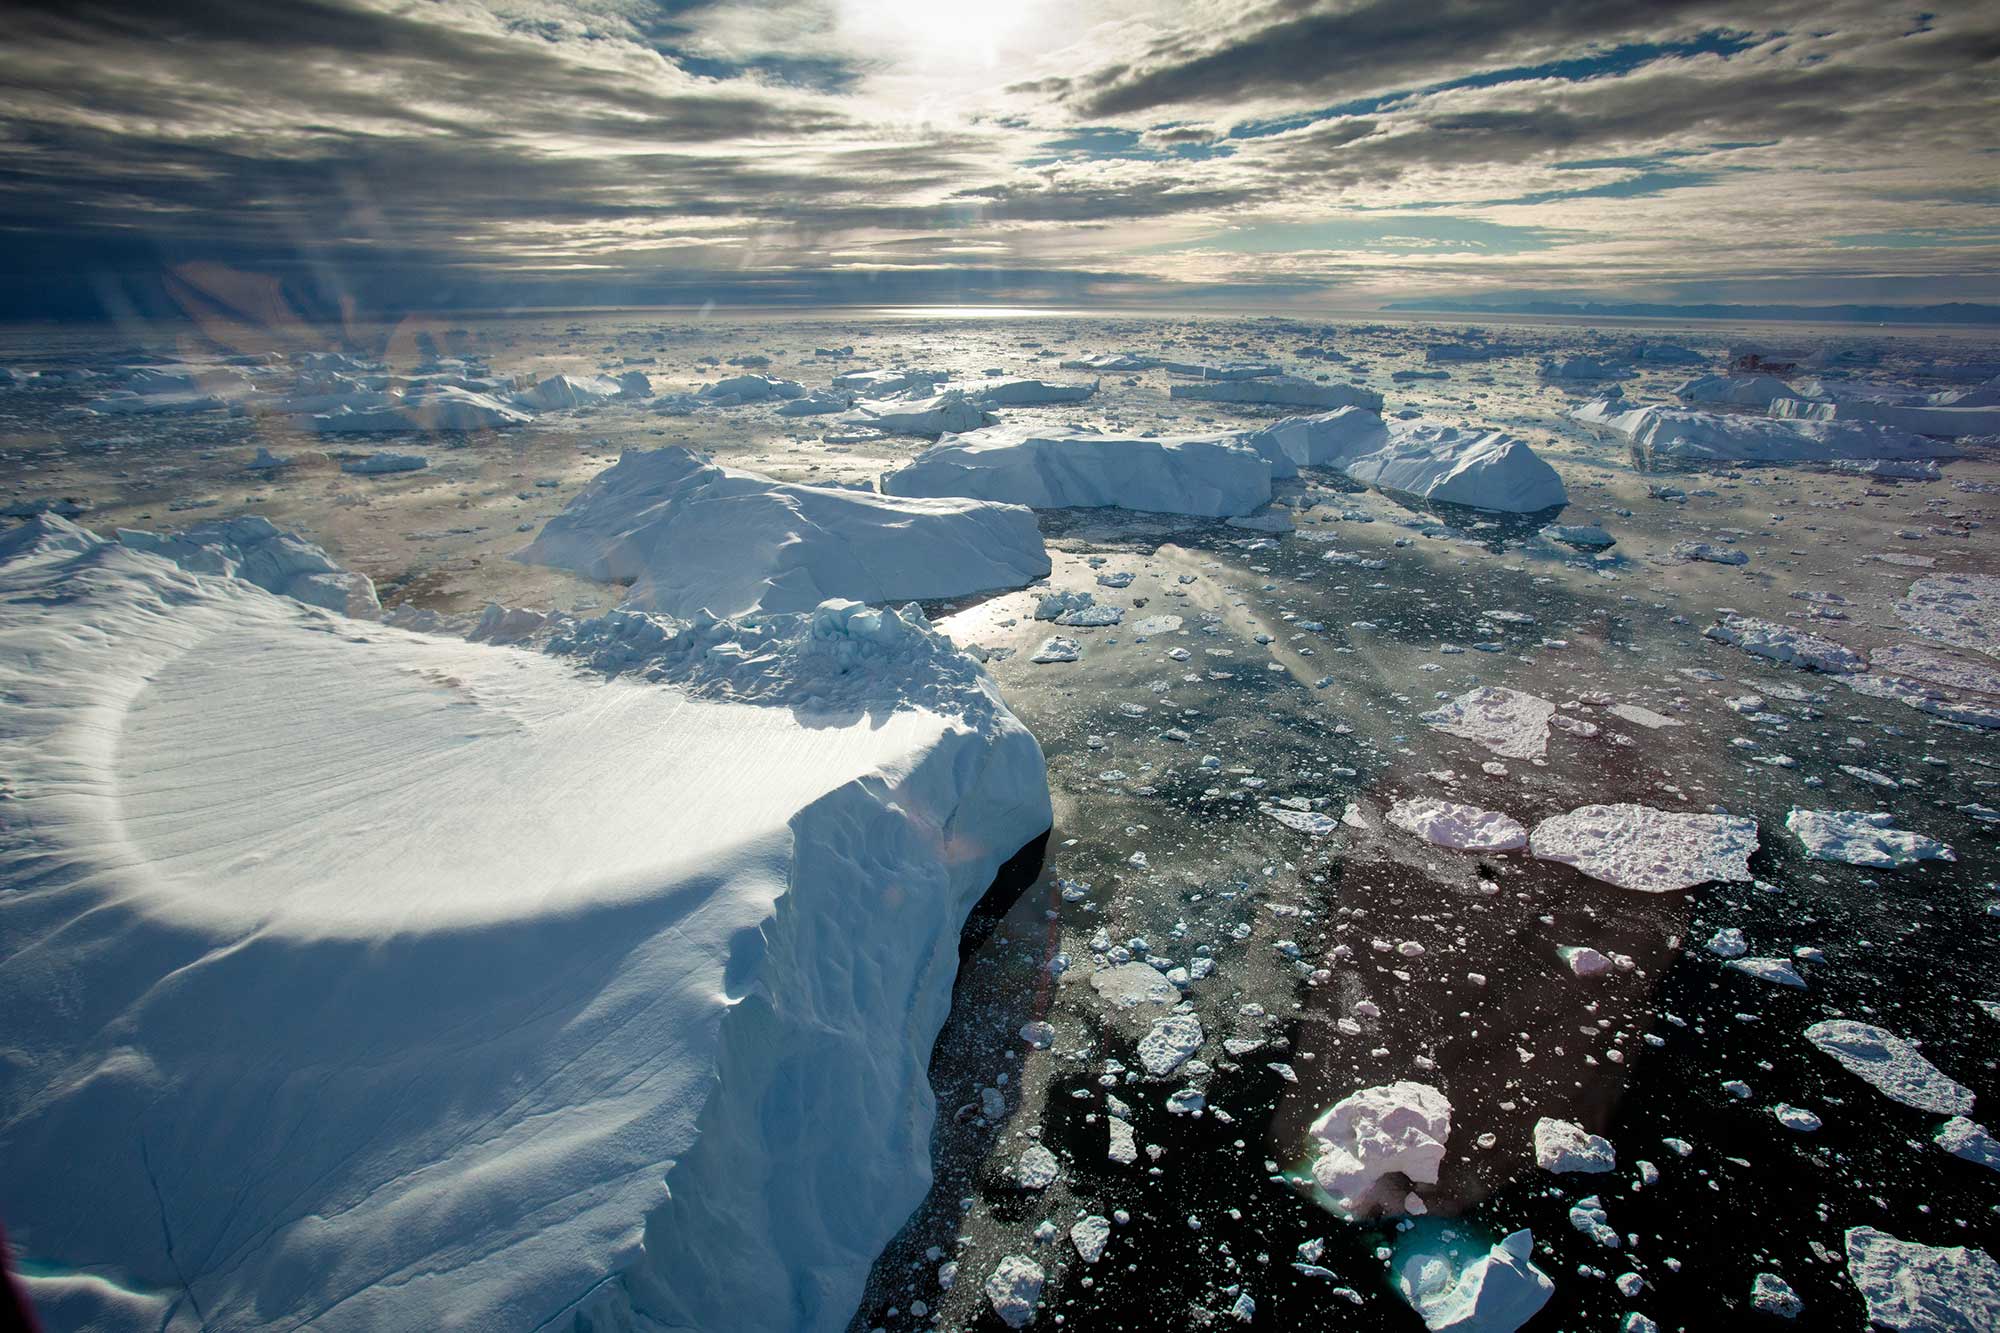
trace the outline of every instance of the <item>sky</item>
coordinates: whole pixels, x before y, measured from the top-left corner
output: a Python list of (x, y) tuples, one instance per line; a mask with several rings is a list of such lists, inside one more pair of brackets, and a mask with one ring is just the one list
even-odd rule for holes
[(1896, 304), (2000, 298), (2000, 5), (1612, 0), (1180, 0), (767, 0), (12, 0), (0, 57), (0, 306), (17, 316), (149, 313), (211, 301), (364, 314), (522, 305), (1035, 303), (1114, 308), (1363, 309), (1417, 299)]

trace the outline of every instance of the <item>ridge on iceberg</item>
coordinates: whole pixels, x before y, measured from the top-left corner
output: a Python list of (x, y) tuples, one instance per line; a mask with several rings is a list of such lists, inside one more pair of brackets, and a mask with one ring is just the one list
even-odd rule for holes
[(1034, 515), (1026, 508), (965, 499), (908, 499), (849, 489), (785, 483), (720, 465), (686, 448), (631, 452), (589, 482), (515, 559), (573, 570), (590, 579), (631, 584), (622, 606), (684, 616), (703, 610), (722, 616), (809, 610), (830, 597), (874, 603), (951, 598), (977, 592), (1017, 588), (1048, 574), (1051, 568)]
[(0, 1128), (12, 1238), (37, 1259), (29, 1293), (70, 1327), (395, 1329), (844, 1329), (877, 1254), (927, 1191), (933, 1106), (926, 1061), (947, 1009), (964, 918), (1009, 855), (1049, 827), (1043, 758), (980, 669), (913, 614), (838, 603), (745, 626), (624, 614), (580, 624), (566, 642), (624, 646), (615, 673), (580, 671), (577, 658), (366, 626), (230, 578), (194, 577), (169, 560), (44, 518), (0, 535), (0, 747), (19, 824), (0, 856), (0, 1010), (9, 1016)]
[(1383, 404), (1381, 393), (1356, 385), (1323, 383), (1290, 376), (1237, 380), (1211, 380), (1170, 386), (1170, 397), (1175, 399), (1246, 404), (1268, 404), (1326, 409), (1352, 405), (1379, 413)]
[(1230, 436), (1111, 436), (1082, 431), (1004, 425), (947, 437), (880, 481), (884, 495), (923, 496), (967, 496), (1041, 508), (1116, 508), (1217, 518), (1247, 514), (1271, 500), (1271, 467), (1258, 453)]
[(118, 528), (115, 538), (129, 548), (165, 557), (190, 573), (240, 578), (268, 591), (323, 608), (356, 616), (376, 616), (382, 611), (373, 584), (366, 576), (343, 569), (320, 547), (294, 534), (280, 531), (268, 519), (254, 515), (200, 525), (177, 533), (160, 533)]
[(1427, 500), (1511, 513), (1532, 513), (1565, 505), (1568, 497), (1560, 475), (1523, 440), (1499, 430), (1480, 430), (1425, 422), (1393, 427), (1386, 447), (1343, 466), (1347, 476), (1356, 482), (1411, 494)]
[(1257, 431), (1246, 433), (1241, 440), (1271, 463), (1273, 478), (1288, 479), (1306, 467), (1343, 468), (1346, 464), (1383, 448), (1388, 442), (1388, 430), (1377, 410), (1351, 406), (1316, 415), (1287, 417)]

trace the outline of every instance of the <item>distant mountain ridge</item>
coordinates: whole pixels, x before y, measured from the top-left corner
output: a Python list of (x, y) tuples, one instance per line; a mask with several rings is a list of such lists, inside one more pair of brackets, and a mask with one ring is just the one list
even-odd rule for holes
[(1880, 323), (1941, 324), (2000, 324), (2000, 305), (1957, 302), (1916, 306), (1842, 304), (1825, 306), (1708, 304), (1702, 305), (1529, 301), (1506, 303), (1456, 301), (1448, 298), (1387, 303), (1380, 308), (1386, 311), (1435, 311), (1487, 315), (1530, 314), (1609, 318), (1619, 317), (1672, 319), (1681, 318), (1873, 324)]

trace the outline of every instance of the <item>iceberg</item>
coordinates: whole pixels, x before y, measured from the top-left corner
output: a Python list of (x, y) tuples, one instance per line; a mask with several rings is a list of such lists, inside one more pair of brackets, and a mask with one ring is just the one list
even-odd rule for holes
[(1555, 705), (1538, 697), (1505, 687), (1477, 687), (1420, 716), (1419, 721), (1449, 734), (1478, 742), (1503, 758), (1539, 759), (1546, 753), (1549, 723), (1556, 713)]
[(1533, 1237), (1530, 1229), (1517, 1230), (1481, 1253), (1476, 1253), (1453, 1231), (1436, 1232), (1434, 1228), (1405, 1234), (1396, 1244), (1393, 1268), (1396, 1289), (1432, 1333), (1513, 1333), (1534, 1317), (1553, 1296), (1554, 1284), (1533, 1262)]
[(1271, 466), (1255, 451), (1227, 436), (1133, 437), (1008, 425), (948, 437), (880, 480), (883, 494), (905, 496), (964, 496), (1043, 508), (1117, 508), (1218, 518), (1247, 514), (1271, 500)]
[(1771, 402), (1768, 411), (1775, 417), (1848, 423), (1870, 423), (1884, 428), (1929, 436), (1952, 438), (2000, 433), (2000, 407), (1970, 403), (1937, 404), (1889, 402), (1865, 399), (1830, 402), (1808, 402), (1793, 398)]
[(1967, 1116), (1974, 1103), (1974, 1093), (1943, 1073), (1906, 1040), (1883, 1028), (1854, 1020), (1838, 1019), (1815, 1023), (1804, 1031), (1809, 1042), (1892, 1100), (1917, 1109), (1945, 1116)]
[(1090, 357), (1063, 360), (1058, 363), (1059, 369), (1116, 372), (1134, 372), (1161, 367), (1164, 363), (1158, 358), (1136, 353), (1106, 353)]
[(19, 824), (0, 858), (0, 1001), (11, 1047), (0, 1107), (11, 1238), (37, 1258), (30, 1295), (91, 1326), (207, 1327), (842, 1330), (873, 1260), (928, 1189), (932, 1099), (926, 1061), (949, 1004), (962, 922), (1006, 858), (1049, 827), (1042, 755), (980, 668), (914, 617), (844, 602), (742, 625), (611, 613), (540, 653), (359, 623), (42, 517), (0, 537), (0, 744)]
[[(1353, 1217), (1378, 1202), (1372, 1197), (1387, 1176), (1399, 1174), (1416, 1184), (1436, 1184), (1450, 1131), (1451, 1105), (1437, 1088), (1423, 1083), (1400, 1081), (1384, 1086), (1364, 1088), (1344, 1098), (1314, 1120), (1308, 1133), (1321, 1145), (1311, 1171), (1315, 1183), (1345, 1216)], [(1388, 1211), (1399, 1214), (1406, 1189), (1394, 1187)]]
[(1262, 429), (1241, 435), (1241, 442), (1254, 449), (1272, 465), (1272, 477), (1283, 480), (1297, 475), (1300, 468), (1315, 467), (1343, 468), (1349, 463), (1379, 450), (1388, 444), (1388, 429), (1377, 411), (1351, 406), (1316, 415), (1288, 417)]
[(1264, 404), (1325, 409), (1353, 406), (1379, 413), (1383, 405), (1382, 394), (1357, 385), (1324, 383), (1288, 376), (1257, 379), (1206, 381), (1170, 386), (1170, 398), (1186, 400), (1243, 404)]
[(1621, 399), (1600, 399), (1570, 412), (1571, 419), (1603, 431), (1626, 437), (1644, 465), (1711, 462), (1830, 462), (1842, 459), (1876, 459), (1897, 460), (1956, 457), (1959, 450), (1903, 430), (1868, 422), (1803, 420), (1686, 410), (1657, 406), (1630, 407)]
[(1748, 653), (1792, 666), (1834, 674), (1858, 673), (1867, 670), (1867, 661), (1860, 653), (1823, 636), (1776, 622), (1725, 612), (1716, 624), (1703, 631), (1705, 637), (1737, 647)]
[(1800, 392), (1784, 381), (1773, 376), (1758, 375), (1707, 375), (1688, 380), (1673, 391), (1682, 402), (1718, 405), (1763, 408), (1778, 400), (1798, 398)]
[(1343, 465), (1346, 475), (1355, 482), (1410, 494), (1426, 500), (1503, 512), (1532, 513), (1566, 504), (1568, 496), (1560, 475), (1523, 440), (1501, 431), (1425, 423), (1396, 426), (1384, 448)]
[(712, 403), (724, 406), (763, 402), (775, 399), (785, 400), (798, 398), (805, 393), (803, 386), (796, 382), (757, 374), (746, 374), (727, 378), (704, 386), (698, 392), (698, 396)]
[(1387, 814), (1389, 823), (1428, 841), (1455, 850), (1481, 852), (1509, 850), (1525, 846), (1529, 837), (1525, 828), (1509, 816), (1469, 805), (1426, 797), (1396, 801)]
[(1817, 811), (1794, 807), (1787, 815), (1786, 826), (1801, 842), (1809, 858), (1885, 869), (1904, 867), (1925, 859), (1958, 860), (1953, 848), (1926, 836), (1893, 827), (1894, 816), (1886, 812), (1846, 811)]
[(447, 385), (357, 395), (321, 411), (311, 412), (298, 418), (301, 427), (323, 434), (359, 434), (460, 432), (479, 431), (526, 424), (532, 415), (487, 394)]
[(1099, 390), (1097, 382), (1078, 384), (1054, 384), (1035, 379), (1001, 379), (977, 385), (963, 386), (967, 396), (985, 406), (1030, 406), (1081, 403), (1092, 397)]
[(946, 391), (926, 400), (902, 402), (891, 400), (858, 403), (853, 415), (844, 419), (848, 425), (867, 427), (887, 433), (934, 437), (959, 432), (967, 432), (995, 424), (1000, 418), (959, 391)]
[(294, 534), (280, 531), (268, 519), (253, 515), (194, 527), (178, 533), (163, 534), (119, 528), (115, 538), (127, 548), (165, 557), (189, 573), (242, 579), (270, 592), (352, 616), (373, 617), (382, 610), (373, 583), (367, 576), (342, 569), (323, 549)]
[(703, 610), (719, 616), (808, 611), (830, 597), (876, 603), (939, 599), (1020, 587), (1052, 569), (1033, 512), (1020, 506), (957, 498), (902, 498), (843, 488), (793, 484), (726, 467), (683, 447), (627, 453), (586, 485), (514, 559), (568, 569), (597, 581), (629, 583), (623, 606), (684, 617)]
[(1282, 367), (1265, 363), (1208, 363), (1165, 361), (1161, 366), (1171, 374), (1207, 381), (1233, 381), (1277, 377), (1283, 374)]
[(625, 396), (625, 387), (620, 381), (599, 377), (580, 377), (559, 373), (513, 395), (512, 401), (515, 405), (531, 412), (571, 410)]

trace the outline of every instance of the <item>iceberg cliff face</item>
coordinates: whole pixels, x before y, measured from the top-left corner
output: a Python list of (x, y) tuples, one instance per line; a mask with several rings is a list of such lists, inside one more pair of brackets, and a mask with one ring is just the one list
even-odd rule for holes
[(1050, 565), (1035, 518), (1025, 508), (965, 499), (905, 499), (846, 489), (789, 484), (719, 465), (685, 448), (629, 453), (591, 481), (516, 559), (574, 570), (588, 578), (632, 584), (624, 606), (676, 615), (808, 611), (830, 597), (880, 603), (951, 598), (976, 592), (1019, 587), (1050, 572)]
[(0, 538), (0, 760), (9, 776), (11, 834), (0, 854), (0, 996), (13, 1048), (0, 1076), (0, 1155), (8, 1164), (8, 1221), (53, 1328), (568, 1328), (840, 1329), (857, 1302), (871, 1261), (928, 1186), (928, 1054), (948, 1004), (961, 921), (1008, 856), (1049, 826), (1042, 755), (977, 666), (910, 613), (835, 602), (805, 614), (680, 624), (628, 612), (568, 626), (551, 654), (416, 634), (341, 616), (42, 517)]

